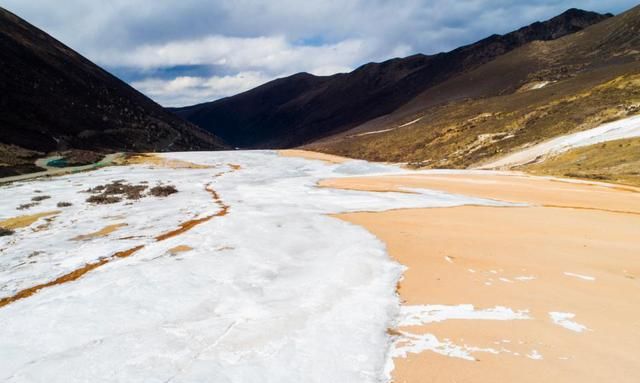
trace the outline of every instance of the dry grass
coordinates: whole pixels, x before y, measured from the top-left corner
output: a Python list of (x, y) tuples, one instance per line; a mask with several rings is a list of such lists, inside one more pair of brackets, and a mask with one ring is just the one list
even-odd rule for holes
[(640, 186), (640, 138), (612, 141), (576, 149), (557, 155), (542, 162), (525, 166), (520, 169), (536, 174), (559, 176), (594, 180)]
[[(537, 143), (555, 136), (592, 128), (604, 123), (638, 113), (640, 102), (640, 71), (636, 66), (634, 72), (620, 76), (614, 71), (594, 71), (549, 85), (541, 89), (520, 93), (515, 93), (482, 99), (457, 101), (428, 109), (413, 117), (424, 117), (413, 125), (379, 134), (355, 137), (309, 146), (313, 149), (354, 158), (378, 161), (413, 163), (415, 167), (440, 168), (463, 168), (501, 156), (531, 143)], [(623, 72), (630, 70), (626, 67), (619, 70)]]
[(149, 165), (157, 167), (176, 169), (207, 169), (213, 166), (197, 164), (190, 162), (181, 160), (165, 158), (154, 154), (132, 154), (127, 156), (122, 164), (131, 165), (139, 164), (144, 165)]
[(120, 223), (118, 224), (114, 224), (106, 226), (98, 231), (87, 234), (77, 236), (71, 239), (75, 241), (80, 241), (98, 238), (105, 237), (123, 227), (128, 225), (125, 223)]
[(57, 215), (61, 211), (50, 211), (29, 215), (24, 215), (15, 217), (0, 221), (0, 227), (7, 229), (16, 229), (30, 226), (32, 224), (41, 218), (46, 217)]

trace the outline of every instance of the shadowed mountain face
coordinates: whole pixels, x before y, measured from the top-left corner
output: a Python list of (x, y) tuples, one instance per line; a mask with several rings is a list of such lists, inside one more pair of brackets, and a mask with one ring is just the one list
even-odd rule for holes
[(256, 148), (293, 147), (348, 130), (365, 122), (390, 113), (414, 98), (424, 91), (457, 75), (481, 66), (514, 49), (536, 40), (552, 40), (581, 30), (612, 16), (572, 9), (548, 21), (535, 23), (505, 35), (494, 35), (475, 43), (449, 52), (429, 56), (419, 55), (377, 63), (367, 64), (350, 73), (321, 77), (303, 73), (276, 80), (242, 94), (212, 102), (188, 107), (172, 109), (177, 114), (213, 133), (235, 146)]
[(43, 152), (73, 148), (78, 149), (117, 151), (125, 150), (138, 151), (168, 151), (204, 149), (213, 150), (226, 147), (221, 140), (170, 113), (140, 93), (45, 33), (4, 9), (0, 8), (0, 144)]

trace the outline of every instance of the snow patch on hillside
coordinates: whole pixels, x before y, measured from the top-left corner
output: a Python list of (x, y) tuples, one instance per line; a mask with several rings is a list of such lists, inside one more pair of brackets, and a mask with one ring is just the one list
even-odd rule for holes
[(595, 128), (575, 133), (554, 138), (550, 140), (513, 153), (505, 156), (495, 161), (480, 166), (479, 169), (502, 169), (531, 163), (539, 160), (547, 156), (558, 154), (571, 149), (587, 146), (603, 142), (621, 139), (640, 137), (640, 115), (626, 118), (613, 122), (604, 124)]

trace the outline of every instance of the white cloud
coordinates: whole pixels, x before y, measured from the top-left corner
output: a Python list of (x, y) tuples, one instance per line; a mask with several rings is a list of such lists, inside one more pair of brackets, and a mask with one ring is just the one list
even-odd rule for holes
[[(291, 43), (283, 36), (243, 38), (215, 35), (193, 40), (172, 41), (162, 44), (139, 46), (131, 51), (118, 54), (111, 52), (98, 53), (97, 61), (109, 66), (127, 66), (145, 69), (186, 65), (215, 65), (231, 70), (242, 71), (255, 70), (271, 74), (289, 73), (295, 71), (306, 71), (316, 74), (335, 73), (336, 70), (349, 70), (375, 53), (379, 46), (378, 42), (353, 39), (319, 46), (295, 45)], [(396, 53), (405, 54), (411, 50), (406, 44), (395, 48)]]
[[(419, 52), (428, 54), (451, 49), (483, 38), (493, 33), (504, 33), (532, 22), (552, 17), (572, 6), (602, 12), (619, 12), (636, 5), (636, 0), (460, 0), (453, 2), (449, 0), (325, 0), (319, 1), (279, 0), (112, 0), (105, 2), (78, 0), (4, 0), (2, 5), (33, 23), (99, 64), (114, 69), (122, 67), (144, 74), (146, 69), (167, 68), (177, 65), (215, 65), (217, 73), (227, 75), (218, 78), (234, 78), (243, 73), (254, 72), (261, 78), (272, 78), (304, 71), (324, 75), (353, 69), (361, 64)], [(135, 81), (133, 85), (147, 84), (148, 88), (141, 89), (161, 103), (167, 102), (165, 98), (156, 98), (165, 88), (154, 89), (149, 81)], [(182, 99), (194, 99), (185, 93)], [(182, 92), (191, 92), (192, 88), (186, 87)]]
[(169, 80), (150, 78), (132, 83), (132, 86), (156, 100), (165, 106), (180, 106), (196, 104), (204, 101), (213, 100), (248, 90), (260, 85), (272, 79), (258, 72), (242, 72), (235, 75), (229, 76), (196, 77), (184, 76)]
[[(133, 82), (133, 86), (165, 106), (180, 106), (217, 99), (244, 91), (275, 78), (302, 71), (306, 71), (316, 75), (327, 75), (351, 71), (374, 55), (379, 45), (376, 41), (348, 40), (337, 43), (316, 46), (296, 45), (287, 41), (284, 36), (248, 38), (230, 37), (217, 35), (189, 41), (173, 41), (163, 44), (145, 45), (124, 54), (102, 53), (98, 60), (109, 65), (121, 65), (149, 70), (156, 68), (189, 65), (208, 65), (220, 67), (237, 75), (205, 77), (182, 76), (169, 80), (151, 78)], [(394, 56), (403, 56), (412, 51), (407, 44), (394, 47), (392, 51)]]

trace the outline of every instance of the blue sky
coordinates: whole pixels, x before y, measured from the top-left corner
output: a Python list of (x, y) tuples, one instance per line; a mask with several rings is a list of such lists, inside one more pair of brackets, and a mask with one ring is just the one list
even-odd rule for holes
[(522, 1), (500, 0), (320, 0), (316, 1), (282, 0), (259, 1), (251, 0), (112, 0), (105, 2), (78, 0), (0, 0), (0, 5), (31, 22), (118, 76), (164, 106), (179, 106), (209, 101), (241, 92), (273, 79), (303, 71), (323, 75), (353, 70), (364, 63), (417, 53), (429, 54), (452, 49), (495, 33), (504, 33), (539, 20), (545, 20), (573, 7), (602, 12), (619, 13), (636, 5), (636, 0), (540, 0)]

